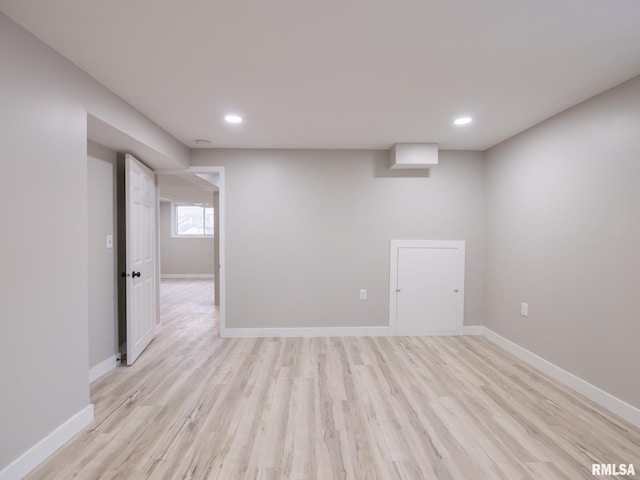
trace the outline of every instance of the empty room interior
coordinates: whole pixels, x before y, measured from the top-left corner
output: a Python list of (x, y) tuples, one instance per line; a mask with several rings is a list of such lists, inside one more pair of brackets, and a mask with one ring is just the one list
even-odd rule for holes
[(0, 204), (2, 221), (0, 311), (0, 480), (195, 479), (559, 479), (640, 477), (640, 239), (640, 2), (634, 0), (451, 1), (174, 2), (168, 0), (116, 2), (0, 0)]

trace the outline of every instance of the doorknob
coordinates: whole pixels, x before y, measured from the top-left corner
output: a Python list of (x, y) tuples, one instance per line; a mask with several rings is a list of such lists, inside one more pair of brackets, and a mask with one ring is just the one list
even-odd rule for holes
[(460, 291), (457, 289), (455, 289), (454, 292), (457, 293)]
[(134, 271), (133, 270), (131, 275), (134, 279), (135, 277), (139, 277), (141, 276), (141, 272), (137, 272)]

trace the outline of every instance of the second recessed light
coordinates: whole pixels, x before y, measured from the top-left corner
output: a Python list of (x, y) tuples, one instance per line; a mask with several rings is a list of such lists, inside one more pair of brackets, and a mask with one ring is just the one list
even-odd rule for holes
[(454, 120), (454, 124), (460, 126), (469, 124), (472, 122), (472, 118), (467, 116), (468, 117), (461, 117)]
[(226, 115), (224, 118), (227, 123), (235, 124), (242, 123), (242, 117), (239, 116), (234, 114), (229, 114), (231, 115)]

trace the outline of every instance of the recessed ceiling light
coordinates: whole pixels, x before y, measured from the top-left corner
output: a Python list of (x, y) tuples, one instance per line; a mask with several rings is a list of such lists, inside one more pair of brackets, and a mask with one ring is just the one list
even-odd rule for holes
[(472, 118), (467, 116), (465, 117), (461, 117), (454, 120), (454, 124), (459, 126), (464, 125), (470, 124), (472, 122)]
[(196, 145), (201, 146), (207, 146), (211, 144), (211, 142), (207, 140), (203, 139), (196, 139), (195, 142)]
[(224, 118), (227, 123), (237, 124), (242, 122), (242, 117), (239, 116), (234, 114), (229, 114), (231, 115), (226, 115)]

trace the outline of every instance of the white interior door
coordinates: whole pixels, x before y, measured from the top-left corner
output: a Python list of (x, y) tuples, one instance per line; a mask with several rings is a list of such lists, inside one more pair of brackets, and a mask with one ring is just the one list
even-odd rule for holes
[(464, 241), (396, 241), (392, 246), (392, 261), (391, 283), (392, 287), (390, 303), (394, 309), (390, 313), (390, 328), (393, 333), (404, 335), (455, 334), (462, 333), (464, 309)]
[(130, 155), (125, 155), (126, 258), (126, 324), (127, 346), (127, 364), (131, 366), (155, 336), (157, 310), (156, 237), (156, 185), (154, 173)]

